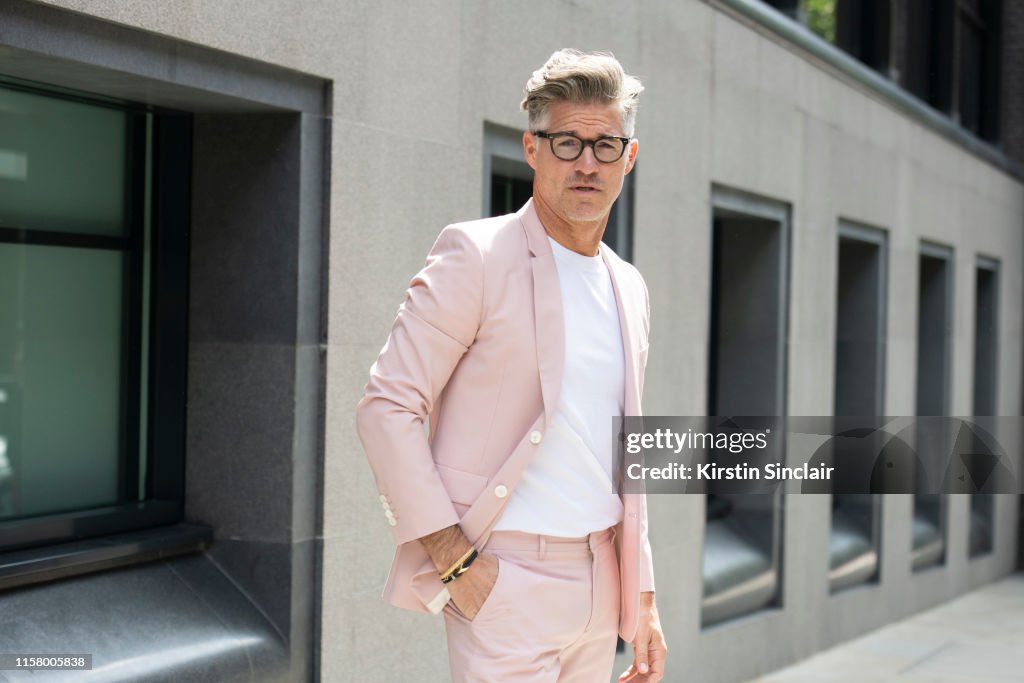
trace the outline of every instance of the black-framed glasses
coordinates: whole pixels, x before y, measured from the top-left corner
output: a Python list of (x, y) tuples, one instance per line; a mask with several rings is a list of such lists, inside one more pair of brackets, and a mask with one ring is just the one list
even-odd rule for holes
[(573, 161), (579, 158), (587, 146), (591, 146), (596, 160), (603, 163), (614, 163), (620, 159), (630, 141), (630, 137), (603, 136), (593, 140), (584, 140), (570, 132), (563, 132), (549, 133), (545, 131), (531, 131), (538, 137), (548, 139), (550, 144), (552, 153), (559, 159), (567, 161)]

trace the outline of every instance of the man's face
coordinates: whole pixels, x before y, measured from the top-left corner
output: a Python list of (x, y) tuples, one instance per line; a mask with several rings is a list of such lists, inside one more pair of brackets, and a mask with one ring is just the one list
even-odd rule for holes
[[(620, 193), (625, 175), (632, 170), (638, 147), (636, 140), (631, 140), (621, 158), (612, 163), (602, 163), (595, 158), (592, 146), (587, 146), (575, 161), (566, 161), (554, 156), (548, 139), (540, 138), (527, 131), (523, 139), (526, 160), (535, 172), (533, 188), (534, 200), (565, 222), (576, 225), (593, 223), (606, 218), (613, 203)], [(615, 104), (556, 101), (549, 106), (546, 133), (570, 132), (584, 140), (594, 140), (603, 136), (625, 137), (620, 109)]]

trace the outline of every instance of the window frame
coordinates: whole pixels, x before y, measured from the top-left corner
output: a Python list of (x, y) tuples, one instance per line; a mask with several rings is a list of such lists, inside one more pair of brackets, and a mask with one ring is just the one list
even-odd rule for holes
[[(122, 252), (125, 257), (122, 298), (120, 429), (117, 480), (118, 503), (0, 521), (0, 553), (177, 523), (184, 517), (185, 408), (187, 355), (189, 182), (191, 162), (191, 116), (175, 111), (0, 75), (0, 88), (123, 111), (127, 117), (125, 161), (126, 175), (124, 210), (126, 230), (123, 236), (70, 233), (0, 226), (0, 243), (57, 246)], [(148, 326), (143, 332), (145, 259), (146, 248), (150, 249)], [(148, 354), (143, 354), (143, 337), (148, 335)], [(145, 478), (139, 471), (145, 457)], [(145, 425), (145, 445), (141, 429)]]

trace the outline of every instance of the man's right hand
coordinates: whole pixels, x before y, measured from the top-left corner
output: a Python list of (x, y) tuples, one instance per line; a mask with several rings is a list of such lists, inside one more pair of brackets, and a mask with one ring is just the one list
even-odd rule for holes
[(447, 585), (450, 596), (455, 605), (467, 619), (473, 620), (488, 597), (497, 580), (499, 569), (498, 559), (493, 555), (480, 553), (467, 571)]
[[(474, 619), (496, 582), (499, 573), (497, 557), (481, 552), (465, 573), (446, 585), (450, 596), (456, 607), (470, 620)], [(466, 553), (470, 547), (470, 543), (457, 524), (418, 539), (429, 554), (439, 573), (443, 572)]]

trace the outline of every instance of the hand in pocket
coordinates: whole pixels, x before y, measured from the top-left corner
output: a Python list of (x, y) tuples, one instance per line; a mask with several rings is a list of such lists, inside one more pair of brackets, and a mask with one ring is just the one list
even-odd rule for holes
[(497, 581), (499, 572), (498, 557), (482, 552), (475, 560), (469, 570), (448, 585), (448, 590), (453, 602), (466, 618), (472, 621), (476, 616), (488, 598)]

